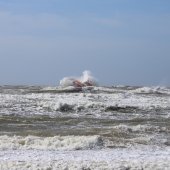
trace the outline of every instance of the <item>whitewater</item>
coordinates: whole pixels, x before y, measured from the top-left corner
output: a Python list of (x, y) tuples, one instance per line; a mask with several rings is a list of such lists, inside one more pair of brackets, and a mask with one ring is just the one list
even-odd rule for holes
[(44, 169), (48, 170), (53, 169), (64, 170), (66, 169), (73, 170), (77, 169), (82, 170), (101, 170), (106, 169), (125, 170), (129, 169), (142, 170), (155, 170), (170, 169), (170, 88), (166, 87), (149, 87), (117, 86), (106, 87), (96, 86), (86, 86), (79, 88), (68, 86), (63, 87), (59, 86), (55, 87), (33, 86), (0, 86), (0, 169), (4, 170), (29, 169)]

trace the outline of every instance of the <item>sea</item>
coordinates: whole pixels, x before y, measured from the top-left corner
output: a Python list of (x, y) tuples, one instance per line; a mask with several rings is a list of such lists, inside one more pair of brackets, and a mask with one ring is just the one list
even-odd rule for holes
[(0, 170), (95, 170), (170, 170), (170, 88), (166, 87), (137, 87), (133, 86), (85, 87), (80, 88), (68, 87), (24, 86), (13, 86), (5, 85), (0, 87)]

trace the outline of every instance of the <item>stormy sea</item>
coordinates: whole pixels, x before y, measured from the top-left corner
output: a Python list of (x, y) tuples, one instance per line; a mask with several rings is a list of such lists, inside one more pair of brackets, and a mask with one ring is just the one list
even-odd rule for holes
[(170, 88), (166, 87), (145, 87), (119, 86), (103, 87), (97, 86), (79, 88), (69, 87), (64, 88), (58, 87), (30, 86), (4, 86), (0, 86), (0, 170), (32, 170), (36, 169), (49, 170), (102, 170), (106, 169), (111, 170), (170, 170)]

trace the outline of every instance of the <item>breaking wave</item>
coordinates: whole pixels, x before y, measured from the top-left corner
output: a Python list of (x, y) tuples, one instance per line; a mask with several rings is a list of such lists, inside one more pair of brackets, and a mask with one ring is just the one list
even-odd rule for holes
[(16, 136), (11, 137), (9, 136), (1, 136), (0, 145), (0, 150), (13, 149), (23, 149), (30, 150), (28, 149), (47, 150), (56, 150), (60, 151), (73, 150), (84, 150), (101, 148), (103, 144), (101, 137), (97, 136), (61, 136), (47, 137), (27, 136), (28, 137)]

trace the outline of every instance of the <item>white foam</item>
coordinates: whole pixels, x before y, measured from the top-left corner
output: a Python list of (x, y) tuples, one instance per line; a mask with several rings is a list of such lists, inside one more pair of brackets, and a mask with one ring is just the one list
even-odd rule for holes
[(149, 132), (153, 133), (162, 132), (169, 132), (170, 129), (165, 128), (167, 127), (154, 126), (148, 125), (143, 125), (139, 124), (135, 126), (122, 125), (114, 126), (114, 128), (120, 130), (120, 131), (128, 133), (129, 132), (137, 132), (135, 133), (140, 132), (140, 133), (143, 132)]
[(0, 150), (16, 149), (23, 150), (35, 149), (42, 150), (85, 150), (99, 148), (102, 146), (102, 141), (100, 137), (98, 136), (62, 136), (46, 137), (28, 136), (24, 137), (20, 136), (12, 136), (14, 137), (6, 136), (0, 136)]
[(98, 109), (98, 111), (102, 111), (111, 106), (120, 107), (125, 107), (123, 108), (130, 107), (135, 107), (144, 110), (150, 110), (158, 108), (162, 108), (164, 109), (169, 108), (170, 103), (170, 99), (169, 98), (165, 98), (148, 96), (140, 96), (132, 94), (116, 93), (118, 94), (89, 94), (77, 93), (79, 94), (75, 94), (59, 95), (53, 96), (53, 98), (49, 100), (48, 96), (44, 95), (38, 104), (40, 106), (43, 108), (49, 108), (54, 111), (60, 111), (61, 106), (65, 105), (66, 106), (71, 106), (69, 107), (78, 112), (79, 108), (83, 108), (88, 111), (89, 109), (92, 110)]
[(138, 93), (157, 93), (170, 94), (170, 89), (166, 88), (167, 87), (154, 86), (152, 87), (144, 87), (138, 88), (134, 90), (132, 90), (133, 92)]
[(95, 170), (100, 170), (107, 169), (109, 170), (114, 169), (118, 170), (133, 169), (139, 169), (152, 170), (152, 169), (156, 170), (163, 169), (167, 170), (170, 169), (170, 149), (165, 150), (157, 149), (151, 149), (146, 147), (141, 149), (134, 148), (128, 149), (118, 149), (94, 151), (95, 150), (81, 151), (52, 151), (30, 150), (25, 151), (23, 150), (9, 150), (0, 152), (0, 169), (6, 170), (23, 169), (23, 170), (30, 169), (32, 170), (37, 169), (42, 169), (49, 170), (53, 169), (60, 170), (67, 170), (65, 169), (74, 170), (88, 169)]
[[(132, 107), (143, 110), (162, 109), (168, 109), (170, 105), (170, 99), (167, 95), (167, 97), (147, 95), (139, 95), (132, 91), (121, 91), (115, 92), (115, 89), (110, 89), (102, 87), (96, 87), (93, 89), (96, 93), (85, 92), (73, 93), (43, 93), (21, 94), (6, 94), (0, 93), (0, 109), (1, 107), (0, 113), (7, 114), (20, 114), (22, 111), (22, 114), (58, 114), (57, 110), (61, 113), (66, 111), (70, 111), (75, 113), (79, 113), (81, 111), (88, 112), (92, 112), (94, 117), (98, 114), (102, 117), (109, 115), (105, 110), (110, 107), (123, 107), (121, 108)], [(106, 93), (102, 92), (103, 93), (97, 93), (98, 89), (100, 91), (107, 91)], [(80, 113), (83, 114), (83, 112)]]

